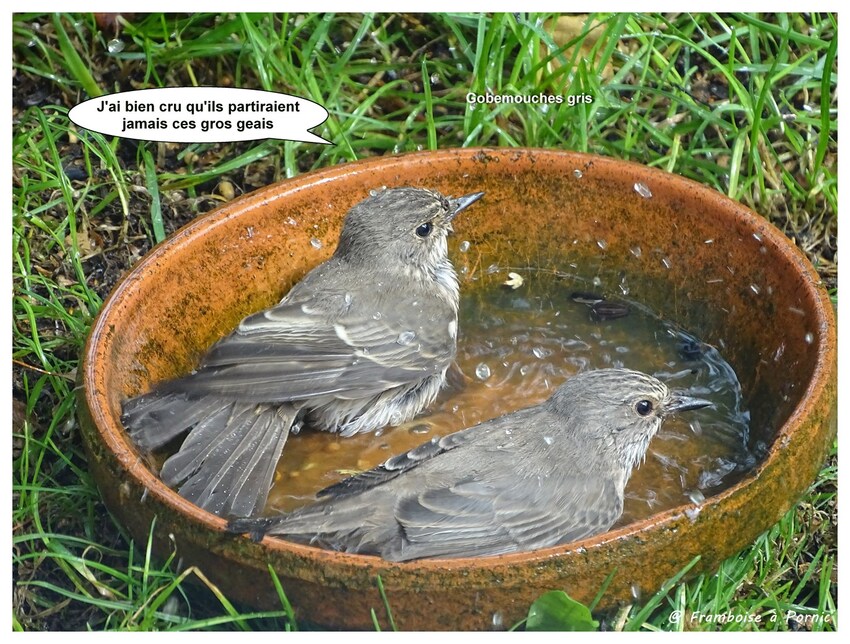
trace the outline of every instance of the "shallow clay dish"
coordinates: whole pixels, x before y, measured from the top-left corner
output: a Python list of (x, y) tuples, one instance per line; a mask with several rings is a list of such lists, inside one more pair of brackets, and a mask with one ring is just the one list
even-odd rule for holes
[[(380, 574), (398, 626), (403, 629), (486, 629), (516, 623), (544, 590), (563, 589), (579, 601), (591, 601), (610, 572), (615, 571), (601, 605), (630, 600), (633, 592), (651, 593), (698, 555), (702, 557), (691, 573), (709, 570), (744, 547), (786, 513), (816, 476), (835, 430), (836, 330), (832, 307), (809, 262), (775, 228), (743, 206), (689, 180), (634, 164), (587, 155), (548, 150), (459, 149), (366, 160), (304, 175), (247, 195), (188, 225), (148, 254), (114, 290), (97, 320), (85, 350), (79, 408), (90, 467), (109, 509), (143, 543), (156, 516), (154, 547), (163, 556), (175, 548), (184, 565), (196, 565), (230, 597), (260, 608), (280, 607), (267, 567), (273, 565), (299, 619), (334, 628), (372, 628), (371, 609), (385, 615), (375, 579)], [(719, 348), (737, 371), (751, 415), (751, 439), (767, 445), (766, 458), (736, 485), (696, 506), (684, 505), (585, 541), (530, 553), (496, 557), (391, 564), (374, 557), (345, 555), (267, 538), (260, 544), (224, 532), (224, 521), (193, 506), (164, 485), (139, 456), (120, 423), (120, 402), (155, 382), (189, 371), (207, 348), (247, 314), (275, 303), (305, 272), (332, 254), (344, 213), (376, 187), (403, 185), (427, 186), (455, 196), (483, 190), (487, 196), (459, 220), (455, 227), (480, 255), (479, 267), (527, 265), (554, 269), (575, 266), (615, 267), (599, 274), (602, 289), (615, 290), (619, 271), (628, 272), (632, 298)]]

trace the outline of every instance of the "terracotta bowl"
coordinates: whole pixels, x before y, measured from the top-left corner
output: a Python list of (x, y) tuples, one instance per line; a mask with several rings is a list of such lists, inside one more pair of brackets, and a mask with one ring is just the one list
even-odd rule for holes
[[(615, 571), (601, 605), (630, 600), (633, 592), (652, 593), (696, 556), (702, 557), (691, 573), (709, 570), (753, 541), (791, 507), (817, 475), (835, 430), (836, 330), (832, 306), (809, 262), (780, 232), (745, 207), (690, 180), (631, 163), (562, 151), (510, 149), (456, 149), (366, 160), (307, 174), (247, 195), (186, 226), (147, 255), (117, 287), (98, 317), (85, 350), (79, 408), (90, 467), (108, 507), (139, 542), (144, 542), (156, 517), (154, 549), (163, 556), (175, 549), (185, 565), (198, 565), (230, 598), (261, 608), (280, 608), (267, 567), (273, 565), (299, 619), (332, 628), (372, 628), (371, 608), (386, 622), (375, 579), (379, 574), (400, 629), (486, 629), (516, 623), (544, 590), (563, 589), (580, 601), (591, 601), (610, 572)], [(487, 197), (465, 213), (455, 228), (481, 253), (481, 266), (519, 262), (555, 269), (604, 256), (607, 264), (628, 270), (631, 297), (718, 347), (738, 373), (751, 416), (751, 438), (768, 444), (766, 458), (736, 485), (696, 506), (681, 506), (583, 542), (511, 556), (391, 564), (374, 557), (338, 554), (267, 538), (260, 544), (224, 532), (224, 521), (192, 505), (162, 484), (141, 458), (120, 423), (120, 402), (156, 381), (188, 371), (210, 345), (247, 314), (275, 303), (305, 272), (332, 254), (344, 212), (378, 186), (424, 185), (454, 196), (484, 190)]]

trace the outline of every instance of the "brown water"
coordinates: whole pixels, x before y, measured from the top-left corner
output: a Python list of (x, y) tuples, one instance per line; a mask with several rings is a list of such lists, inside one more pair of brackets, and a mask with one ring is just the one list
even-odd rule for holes
[[(457, 362), (464, 375), (461, 385), (447, 388), (428, 412), (402, 426), (348, 438), (307, 430), (288, 439), (266, 510), (273, 514), (312, 502), (315, 492), (352, 474), (374, 466), (425, 441), (545, 400), (563, 381), (579, 371), (609, 367), (624, 367), (652, 373), (675, 389), (689, 389), (692, 394), (712, 401), (715, 407), (689, 412), (667, 419), (651, 444), (644, 464), (634, 472), (626, 491), (625, 509), (621, 525), (682, 504), (696, 503), (737, 481), (758, 460), (748, 447), (748, 414), (741, 407), (741, 390), (734, 372), (715, 348), (700, 343), (698, 339), (651, 315), (626, 297), (612, 298), (592, 309), (593, 284), (532, 271), (522, 272), (523, 284), (515, 289), (499, 285), (508, 275), (503, 269), (482, 287), (462, 290)], [(573, 297), (577, 290), (587, 292), (583, 297)]]

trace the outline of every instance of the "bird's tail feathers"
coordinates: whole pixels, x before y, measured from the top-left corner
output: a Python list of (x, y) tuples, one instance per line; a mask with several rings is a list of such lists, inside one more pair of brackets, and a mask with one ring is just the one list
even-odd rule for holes
[(276, 524), (280, 520), (275, 518), (236, 518), (229, 521), (227, 525), (227, 531), (236, 534), (242, 534), (247, 533), (254, 542), (261, 541), (270, 528)]
[(204, 418), (219, 409), (229, 406), (228, 402), (215, 400), (207, 397), (191, 398), (182, 393), (165, 393), (155, 391), (124, 401), (122, 413), (122, 422), (129, 432), (135, 444), (142, 449), (147, 451), (160, 448), (196, 424)]
[(315, 546), (335, 551), (385, 555), (386, 544), (399, 544), (404, 539), (398, 522), (392, 521), (392, 507), (391, 498), (379, 500), (380, 512), (387, 515), (379, 518), (370, 515), (359, 502), (349, 503), (347, 499), (341, 499), (337, 502), (320, 502), (274, 517), (235, 519), (228, 522), (227, 531), (238, 534), (247, 533), (253, 541), (259, 542), (267, 535), (272, 535), (292, 542)]
[(200, 422), (193, 428), (178, 452), (165, 461), (160, 476), (167, 485), (178, 486), (180, 494), (197, 505), (220, 516), (252, 516), (262, 511), (272, 484), (275, 468), (289, 433), (295, 414), (292, 407), (249, 403), (228, 403)]

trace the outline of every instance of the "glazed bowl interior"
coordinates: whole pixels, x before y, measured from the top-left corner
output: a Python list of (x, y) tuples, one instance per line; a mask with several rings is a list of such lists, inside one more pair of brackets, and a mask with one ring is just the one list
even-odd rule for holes
[[(709, 569), (774, 523), (813, 479), (831, 437), (835, 394), (835, 326), (831, 307), (808, 262), (777, 230), (742, 206), (693, 182), (642, 166), (587, 155), (543, 150), (453, 150), (364, 161), (313, 173), (250, 194), (193, 223), (153, 250), (118, 287), (95, 324), (84, 358), (81, 419), (93, 471), (109, 508), (142, 543), (156, 515), (155, 545), (162, 554), (176, 547), (184, 562), (197, 564), (235, 598), (262, 608), (277, 602), (266, 566), (273, 565), (300, 617), (326, 626), (371, 628), (370, 609), (382, 606), (374, 581), (380, 575), (402, 628), (488, 628), (497, 617), (509, 626), (543, 590), (562, 587), (579, 600), (590, 601), (611, 571), (616, 571), (602, 605), (628, 599), (635, 587), (649, 593), (698, 555), (703, 558), (693, 571)], [(486, 197), (462, 215), (450, 253), (472, 278), (461, 279), (461, 297), (504, 279), (504, 271), (491, 274), (479, 268), (521, 266), (568, 272), (611, 292), (626, 274), (631, 298), (720, 349), (737, 373), (751, 419), (751, 440), (765, 444), (765, 458), (737, 485), (707, 500), (696, 514), (685, 505), (580, 543), (502, 557), (389, 564), (373, 557), (343, 555), (269, 539), (259, 544), (223, 533), (224, 521), (195, 507), (164, 486), (131, 443), (120, 422), (121, 402), (160, 381), (190, 371), (207, 349), (248, 314), (273, 304), (302, 276), (333, 252), (345, 212), (375, 188), (404, 185), (430, 187), (455, 196), (484, 190)], [(475, 250), (459, 260), (456, 245), (460, 237)]]

